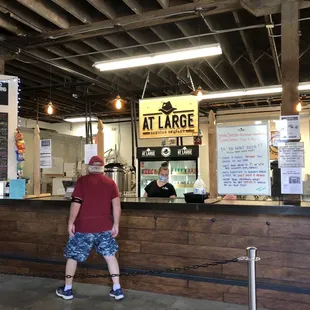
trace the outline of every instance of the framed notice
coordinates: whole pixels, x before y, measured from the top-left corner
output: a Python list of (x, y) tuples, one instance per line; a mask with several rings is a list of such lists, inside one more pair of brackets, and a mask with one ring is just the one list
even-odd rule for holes
[(139, 101), (139, 130), (141, 139), (160, 138), (178, 137), (193, 136), (197, 136), (199, 131), (199, 126), (198, 121), (199, 117), (198, 112), (198, 101), (196, 96), (188, 95), (184, 96), (164, 97), (159, 98), (145, 99)]
[(223, 195), (229, 194), (240, 195), (270, 195), (270, 181), (269, 146), (269, 129), (266, 123), (261, 125), (236, 126), (230, 127), (217, 127), (217, 146), (218, 192)]
[(8, 178), (8, 113), (0, 113), (0, 181), (6, 181)]

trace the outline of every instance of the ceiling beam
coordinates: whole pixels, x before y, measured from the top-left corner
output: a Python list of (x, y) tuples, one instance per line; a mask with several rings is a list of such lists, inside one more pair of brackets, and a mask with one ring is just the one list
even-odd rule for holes
[(167, 9), (169, 6), (169, 0), (157, 0), (157, 1), (161, 6), (163, 9)]
[[(206, 58), (202, 59), (206, 62), (211, 69), (225, 86), (229, 89), (225, 71), (224, 71), (219, 68), (217, 69), (210, 63), (215, 61), (214, 60)], [(185, 21), (183, 22), (176, 23), (176, 25), (183, 34), (185, 36), (190, 36), (196, 33), (194, 32), (193, 28), (190, 25), (190, 24)], [(198, 37), (197, 39), (189, 39), (189, 40), (193, 46), (199, 46), (200, 42)], [(212, 84), (210, 83), (206, 83), (207, 81), (206, 79), (205, 83), (211, 88)]]
[[(98, 71), (97, 74), (101, 74), (105, 76), (108, 76), (108, 78), (111, 82), (114, 81), (119, 85), (115, 85), (127, 89), (129, 88), (131, 83), (142, 86), (141, 85), (141, 77), (138, 76), (136, 72), (134, 73), (131, 69), (131, 73), (135, 76), (131, 81), (124, 73), (125, 72), (118, 72), (117, 69), (114, 73), (108, 72), (101, 73), (98, 69), (94, 69)], [(83, 54), (81, 53), (86, 53), (87, 47), (87, 43), (83, 44), (74, 42), (70, 42), (65, 45), (67, 47), (73, 51), (73, 52)], [(100, 61), (100, 59), (97, 54), (96, 56), (86, 56), (90, 61), (94, 63), (95, 62)], [(118, 76), (118, 78), (115, 77)]]
[(26, 31), (21, 28), (21, 24), (17, 22), (17, 21), (2, 13), (0, 13), (0, 27), (5, 29), (10, 32), (13, 33), (18, 36), (22, 36), (26, 35)]
[[(98, 80), (103, 80), (106, 85), (109, 85), (107, 89), (112, 89), (111, 81), (113, 80), (113, 77), (111, 73), (103, 73), (93, 67), (92, 66), (93, 63), (89, 60), (84, 58), (70, 58), (66, 60), (66, 61), (70, 62), (75, 65), (86, 71), (84, 72), (88, 72), (94, 75), (94, 78)], [(52, 47), (48, 47), (46, 50), (56, 55), (61, 57), (68, 56), (72, 55), (72, 54), (63, 48), (58, 46), (58, 47), (54, 46)], [(41, 51), (37, 50), (36, 49), (35, 54), (40, 53), (40, 55), (43, 55)], [(128, 85), (124, 85), (120, 83), (121, 87), (128, 87)]]
[(123, 1), (132, 11), (138, 15), (142, 14), (143, 12), (142, 4), (141, 6), (140, 3), (136, 0), (123, 0)]
[(20, 3), (36, 13), (49, 21), (60, 28), (66, 29), (69, 28), (70, 24), (68, 19), (66, 15), (60, 10), (55, 10), (55, 9), (50, 1), (42, 0), (16, 0)]
[(88, 24), (93, 22), (93, 19), (90, 13), (88, 13), (86, 9), (82, 6), (80, 1), (72, 0), (52, 0), (52, 1), (66, 11), (79, 20), (84, 24)]
[(47, 31), (49, 30), (44, 23), (30, 15), (27, 11), (22, 5), (18, 4), (18, 2), (9, 0), (1, 0), (0, 5), (0, 7), (4, 9), (9, 13), (12, 18), (29, 27), (38, 32), (42, 33), (43, 31)]
[[(279, 56), (278, 53), (277, 48), (274, 37), (273, 36), (273, 30), (268, 28), (266, 28), (267, 33), (271, 51), (272, 53), (272, 58), (273, 60), (276, 73), (277, 80), (280, 85), (282, 81), (282, 73)], [(270, 21), (268, 16), (265, 16), (265, 20), (266, 24), (268, 24), (272, 21)]]
[[(258, 62), (257, 63), (254, 54), (254, 50), (252, 46), (251, 42), (246, 32), (242, 30), (240, 30), (240, 34), (243, 42), (245, 46), (248, 53), (249, 57), (254, 69), (256, 75), (259, 82), (260, 86), (264, 86), (265, 84), (263, 78)], [(238, 27), (241, 28), (242, 26), (242, 24), (240, 20), (240, 17), (237, 11), (234, 11), (233, 14), (235, 21)]]
[[(96, 22), (89, 25), (76, 26), (69, 29), (58, 30), (48, 32), (43, 35), (38, 37), (28, 38), (28, 48), (35, 48), (39, 46), (45, 46), (58, 44), (62, 44), (69, 41), (79, 40), (87, 38), (116, 33), (123, 31), (127, 32), (131, 30), (175, 22), (181, 20), (197, 18), (196, 9), (200, 7), (207, 8), (209, 7), (214, 8), (214, 0), (200, 0), (193, 3), (170, 7), (164, 10), (159, 10), (147, 12), (139, 15), (133, 15), (121, 17), (114, 20)], [(204, 15), (220, 14), (221, 13), (239, 9), (241, 8), (238, 0), (217, 0), (217, 7), (204, 13)], [(31, 1), (29, 0), (18, 0), (21, 1)]]
[[(252, 14), (257, 17), (263, 16), (280, 13), (281, 11), (281, 4), (282, 0), (240, 0), (241, 6)], [(294, 1), (299, 1), (299, 9), (303, 9), (308, 8), (310, 7), (310, 1), (296, 0)]]
[(111, 5), (104, 0), (88, 0), (86, 1), (90, 4), (109, 19), (110, 19), (114, 20), (117, 16), (115, 11)]
[[(231, 46), (227, 40), (224, 36), (226, 34), (222, 34), (220, 35), (215, 32), (214, 33), (214, 37), (216, 40), (221, 46), (223, 53), (231, 66), (233, 69), (244, 87), (246, 88), (250, 86), (250, 84), (246, 76), (240, 63), (239, 62), (235, 62), (232, 57)], [(211, 33), (215, 28), (215, 24), (208, 18), (204, 16), (202, 16), (207, 28)]]

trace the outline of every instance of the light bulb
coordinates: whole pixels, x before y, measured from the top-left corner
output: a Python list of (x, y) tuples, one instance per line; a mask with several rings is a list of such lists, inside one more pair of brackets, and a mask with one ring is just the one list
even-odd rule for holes
[(122, 108), (122, 104), (120, 99), (117, 99), (116, 103), (115, 107), (116, 105), (116, 109), (121, 109)]
[(203, 94), (201, 90), (199, 90), (197, 94), (198, 101), (201, 101), (202, 100), (202, 96)]
[(299, 112), (303, 111), (302, 110), (302, 106), (301, 102), (299, 102), (296, 107), (296, 110)]
[(47, 109), (47, 113), (50, 115), (52, 115), (54, 113), (54, 109), (52, 104), (51, 101), (48, 105)]

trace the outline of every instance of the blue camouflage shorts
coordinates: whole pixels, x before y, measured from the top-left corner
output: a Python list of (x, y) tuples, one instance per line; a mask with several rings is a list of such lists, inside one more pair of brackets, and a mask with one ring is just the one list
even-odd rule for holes
[(84, 262), (88, 257), (93, 247), (94, 247), (97, 253), (103, 256), (114, 256), (118, 249), (118, 245), (116, 241), (112, 236), (110, 231), (99, 233), (81, 233), (77, 232), (74, 237), (70, 237), (65, 249), (64, 256), (68, 259), (72, 259), (78, 262)]

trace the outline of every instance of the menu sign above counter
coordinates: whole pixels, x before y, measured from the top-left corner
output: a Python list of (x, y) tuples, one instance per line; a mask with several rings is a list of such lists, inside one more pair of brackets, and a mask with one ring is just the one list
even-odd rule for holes
[(190, 96), (166, 97), (139, 100), (139, 118), (140, 138), (162, 138), (171, 137), (194, 136), (198, 135), (199, 130), (198, 123), (198, 101), (196, 96), (188, 95)]
[(8, 177), (7, 173), (8, 167), (8, 114), (6, 113), (0, 113), (0, 181), (6, 181)]
[(8, 98), (9, 86), (8, 82), (0, 82), (0, 105), (8, 105)]
[(232, 127), (217, 127), (217, 141), (218, 157), (217, 161), (218, 169), (218, 192), (223, 195), (229, 194), (240, 195), (268, 195), (270, 194), (269, 139), (268, 125), (250, 125), (252, 126)]

